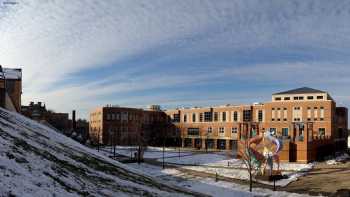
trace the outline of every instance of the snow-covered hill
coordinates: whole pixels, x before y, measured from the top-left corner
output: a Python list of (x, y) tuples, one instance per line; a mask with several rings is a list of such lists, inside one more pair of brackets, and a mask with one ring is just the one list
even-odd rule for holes
[(163, 184), (135, 170), (101, 155), (94, 150), (88, 148), (56, 132), (48, 127), (26, 118), (16, 113), (10, 112), (0, 108), (0, 196), (66, 196), (164, 196), (172, 196), (201, 195), (179, 188)]

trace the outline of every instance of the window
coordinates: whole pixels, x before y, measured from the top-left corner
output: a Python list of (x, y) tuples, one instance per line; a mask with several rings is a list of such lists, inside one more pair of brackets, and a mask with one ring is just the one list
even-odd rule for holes
[(187, 122), (187, 114), (184, 114), (184, 122)]
[(225, 123), (226, 119), (226, 112), (222, 112), (222, 121), (224, 121)]
[(199, 128), (188, 128), (187, 131), (188, 131), (188, 135), (199, 135)]
[(290, 130), (287, 128), (282, 128), (282, 136), (289, 136), (288, 131)]
[(225, 128), (224, 127), (220, 127), (219, 129), (219, 133), (221, 133), (221, 134), (225, 132)]
[(180, 114), (173, 114), (173, 122), (180, 122)]
[(297, 99), (301, 100), (304, 100), (304, 97), (300, 97)]
[(192, 115), (192, 122), (196, 122), (196, 114), (194, 112)]
[(284, 97), (284, 100), (290, 100), (290, 97)]
[(247, 122), (245, 121), (251, 121), (251, 110), (243, 110), (243, 121)]
[(313, 100), (315, 98), (312, 96), (308, 96), (307, 99), (309, 100)]
[(317, 96), (318, 101), (319, 100), (323, 100), (324, 97), (322, 96)]
[(260, 110), (258, 112), (258, 121), (261, 122), (263, 121), (263, 112), (264, 111)]
[(319, 136), (325, 136), (325, 128), (319, 128)]
[(214, 121), (218, 121), (218, 112), (214, 112)]
[(204, 120), (205, 122), (209, 122), (212, 121), (212, 113), (210, 112), (204, 112)]
[(107, 114), (107, 115), (106, 119), (109, 120), (111, 119), (110, 114)]
[(200, 113), (199, 118), (199, 122), (203, 122), (203, 113)]
[(292, 99), (296, 100), (299, 100), (299, 97), (295, 97)]
[(324, 108), (322, 107), (320, 107), (320, 119), (321, 121), (324, 120)]
[(207, 130), (208, 133), (212, 133), (212, 127), (208, 127)]
[(236, 110), (233, 114), (233, 120), (237, 122), (238, 120), (238, 112)]
[(276, 96), (275, 101), (281, 101), (281, 97), (277, 97)]
[(270, 128), (270, 131), (271, 135), (274, 135), (272, 136), (276, 135), (277, 131), (277, 129), (275, 128)]
[(232, 127), (232, 133), (237, 133), (238, 129), (236, 127)]

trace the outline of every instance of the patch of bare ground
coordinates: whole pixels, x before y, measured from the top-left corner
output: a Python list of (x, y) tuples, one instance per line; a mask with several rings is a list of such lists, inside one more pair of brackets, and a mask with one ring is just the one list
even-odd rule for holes
[(300, 176), (299, 180), (291, 183), (286, 187), (282, 189), (290, 192), (309, 194), (310, 195), (339, 196), (350, 196), (349, 190), (350, 188), (350, 161), (336, 165), (328, 165), (324, 163), (319, 163), (315, 166), (313, 170), (311, 170), (307, 176), (301, 177)]

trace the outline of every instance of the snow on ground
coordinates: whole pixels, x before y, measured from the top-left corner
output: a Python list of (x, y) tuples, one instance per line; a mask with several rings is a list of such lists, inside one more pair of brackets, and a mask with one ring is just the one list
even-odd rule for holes
[[(247, 170), (244, 169), (245, 167), (241, 160), (237, 159), (231, 159), (229, 155), (214, 153), (210, 153), (206, 154), (197, 154), (190, 156), (184, 157), (180, 157), (167, 158), (165, 161), (168, 163), (179, 165), (188, 165), (183, 167), (183, 168), (196, 171), (204, 172), (212, 174), (217, 174), (224, 177), (239, 179), (244, 180), (248, 180), (249, 178)], [(282, 175), (288, 175), (289, 178), (277, 181), (276, 185), (280, 186), (284, 186), (288, 185), (291, 181), (296, 181), (298, 177), (305, 175), (305, 173), (313, 168), (314, 164), (283, 163), (282, 162), (279, 169), (283, 170)], [(262, 181), (258, 181), (267, 184), (273, 184), (273, 183)], [(274, 165), (274, 168), (277, 168), (277, 165)], [(158, 161), (162, 161), (159, 158)]]
[[(180, 150), (173, 148), (165, 148), (164, 157), (166, 158), (177, 157), (181, 157), (190, 155), (194, 154), (190, 151), (184, 150)], [(144, 153), (144, 158), (151, 159), (158, 159), (163, 157), (163, 155), (162, 148), (156, 147), (147, 147), (147, 151), (146, 149)], [(135, 155), (133, 154), (137, 152), (137, 147), (127, 146), (116, 146), (116, 153), (125, 156), (129, 157), (133, 157)], [(113, 148), (111, 147), (103, 147), (101, 149), (106, 156), (109, 156), (113, 155)]]
[(127, 166), (102, 155), (96, 151), (88, 148), (61, 134), (45, 126), (16, 113), (10, 112), (0, 108), (0, 196), (34, 196), (38, 197), (45, 196), (141, 196), (184, 196), (201, 195), (175, 186), (170, 186), (156, 180), (142, 173), (138, 170)]
[(326, 163), (326, 164), (331, 165), (337, 165), (342, 162), (346, 161), (350, 159), (350, 156), (346, 153), (343, 154), (338, 156), (332, 159), (327, 160)]
[(200, 192), (204, 193), (208, 195), (224, 197), (233, 196), (243, 196), (241, 197), (250, 196), (272, 196), (281, 197), (285, 196), (292, 197), (306, 196), (302, 195), (280, 191), (272, 191), (268, 189), (257, 188), (253, 188), (253, 193), (249, 193), (249, 187), (245, 185), (241, 185), (234, 183), (224, 181), (220, 181), (216, 182), (214, 178), (204, 178), (196, 176), (191, 176), (173, 168), (169, 169), (163, 169), (160, 167), (142, 163), (140, 164), (128, 164), (132, 167), (141, 171), (143, 171), (149, 175), (157, 178), (168, 183)]
[[(241, 160), (237, 159), (232, 159), (232, 156), (231, 156), (225, 152), (218, 152), (200, 153), (197, 151), (181, 150), (179, 158), (178, 149), (174, 148), (165, 148), (165, 162), (169, 164), (181, 165), (182, 167), (186, 169), (209, 173), (214, 174), (218, 173), (218, 175), (225, 177), (246, 180), (249, 178), (247, 171), (244, 169), (245, 167)], [(287, 175), (289, 177), (286, 179), (280, 180), (276, 182), (276, 185), (281, 186), (287, 186), (290, 182), (295, 181), (301, 176), (303, 176), (314, 167), (314, 164), (286, 163), (280, 163), (280, 169), (283, 175)], [(153, 159), (157, 159), (157, 161), (162, 162), (162, 147), (148, 147), (144, 154), (144, 158)], [(137, 147), (125, 146), (117, 146), (116, 151), (117, 153), (122, 155), (131, 157), (133, 153), (137, 151)], [(111, 147), (105, 147), (102, 152), (106, 155), (111, 155), (112, 151)], [(274, 183), (263, 181), (258, 181), (267, 184), (272, 184)], [(277, 165), (274, 165), (274, 168), (277, 169)]]

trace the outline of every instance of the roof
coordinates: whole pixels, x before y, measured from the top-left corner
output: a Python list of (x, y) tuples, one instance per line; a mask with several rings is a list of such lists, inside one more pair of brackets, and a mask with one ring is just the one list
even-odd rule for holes
[(22, 70), (20, 69), (6, 68), (2, 68), (0, 71), (0, 79), (3, 79), (5, 76), (5, 79), (21, 79), (22, 77)]
[(327, 92), (323, 91), (307, 87), (301, 87), (303, 88), (299, 88), (286, 91), (273, 94), (273, 95), (277, 95), (292, 94), (301, 94), (316, 93), (325, 93)]

